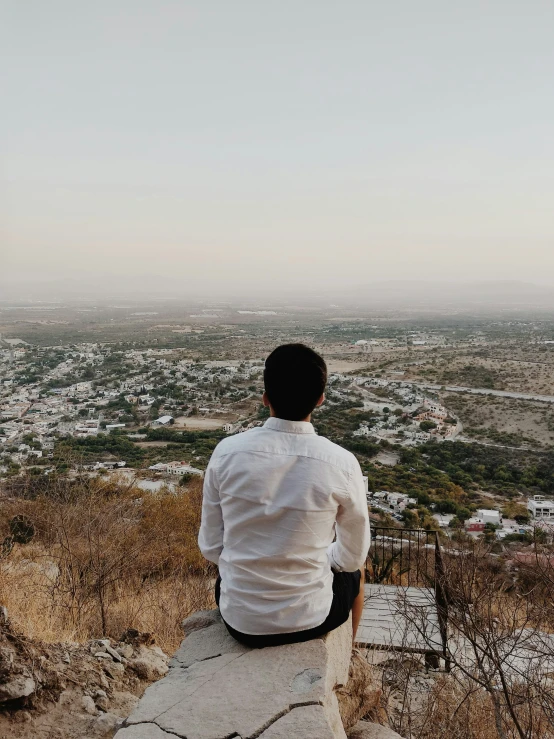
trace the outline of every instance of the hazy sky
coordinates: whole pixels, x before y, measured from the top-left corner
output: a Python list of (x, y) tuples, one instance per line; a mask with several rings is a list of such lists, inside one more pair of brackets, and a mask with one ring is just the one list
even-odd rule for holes
[(3, 0), (0, 21), (1, 86), (0, 147), (0, 270), (3, 282), (79, 276), (86, 281), (100, 274), (159, 281), (165, 277), (201, 286), (328, 285), (387, 279), (518, 279), (554, 284), (554, 2), (550, 0), (381, 1), (369, 0), (195, 0), (94, 0)]

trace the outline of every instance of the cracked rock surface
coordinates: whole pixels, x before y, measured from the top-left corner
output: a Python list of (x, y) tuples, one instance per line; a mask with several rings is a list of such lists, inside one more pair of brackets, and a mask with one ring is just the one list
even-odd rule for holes
[(232, 639), (215, 611), (211, 613), (203, 612), (190, 629), (184, 624), (187, 636), (173, 659), (167, 676), (149, 687), (122, 729), (116, 733), (117, 739), (166, 739), (177, 736), (186, 739), (226, 739), (233, 737), (244, 739), (287, 739), (298, 736), (304, 739), (346, 739), (335, 691), (347, 682), (351, 650), (351, 626), (350, 621), (323, 638), (302, 643), (256, 650), (248, 649)]

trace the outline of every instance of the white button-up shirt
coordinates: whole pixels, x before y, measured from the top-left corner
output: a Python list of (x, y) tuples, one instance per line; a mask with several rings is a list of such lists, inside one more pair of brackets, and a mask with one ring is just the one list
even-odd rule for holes
[(225, 439), (216, 447), (206, 471), (199, 545), (204, 557), (218, 565), (222, 579), (220, 609), (224, 620), (239, 632), (258, 635), (293, 632), (319, 626), (327, 618), (332, 602), (332, 570), (354, 571), (362, 567), (370, 546), (370, 532), (365, 489), (360, 467), (354, 455), (315, 433), (312, 423), (291, 421), (271, 417), (263, 426)]

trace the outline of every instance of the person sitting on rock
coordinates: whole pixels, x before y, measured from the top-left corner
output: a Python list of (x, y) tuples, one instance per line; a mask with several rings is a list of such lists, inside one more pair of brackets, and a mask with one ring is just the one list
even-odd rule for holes
[(316, 433), (311, 422), (312, 411), (323, 403), (328, 370), (322, 357), (303, 344), (288, 344), (277, 347), (265, 361), (263, 402), (270, 414), (264, 425), (222, 440), (214, 451), (205, 474), (199, 546), (204, 557), (220, 567), (214, 593), (229, 634), (245, 645), (258, 648), (305, 641), (319, 637), (346, 622), (351, 611), (354, 639), (363, 608), (363, 579), (361, 572), (371, 542), (365, 488), (360, 466), (353, 454)]

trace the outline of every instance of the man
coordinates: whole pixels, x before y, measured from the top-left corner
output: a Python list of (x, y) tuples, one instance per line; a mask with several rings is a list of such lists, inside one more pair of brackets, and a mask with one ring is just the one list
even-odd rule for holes
[(262, 647), (304, 641), (321, 636), (346, 622), (352, 609), (354, 637), (363, 609), (363, 579), (360, 572), (370, 545), (369, 519), (363, 479), (357, 459), (349, 452), (316, 434), (310, 420), (313, 409), (323, 403), (328, 370), (322, 357), (301, 343), (277, 347), (265, 361), (263, 404), (270, 409), (270, 417), (262, 427), (224, 439), (214, 451), (206, 472), (199, 546), (205, 558), (219, 566), (216, 596), (223, 620), (232, 636), (250, 647)]

